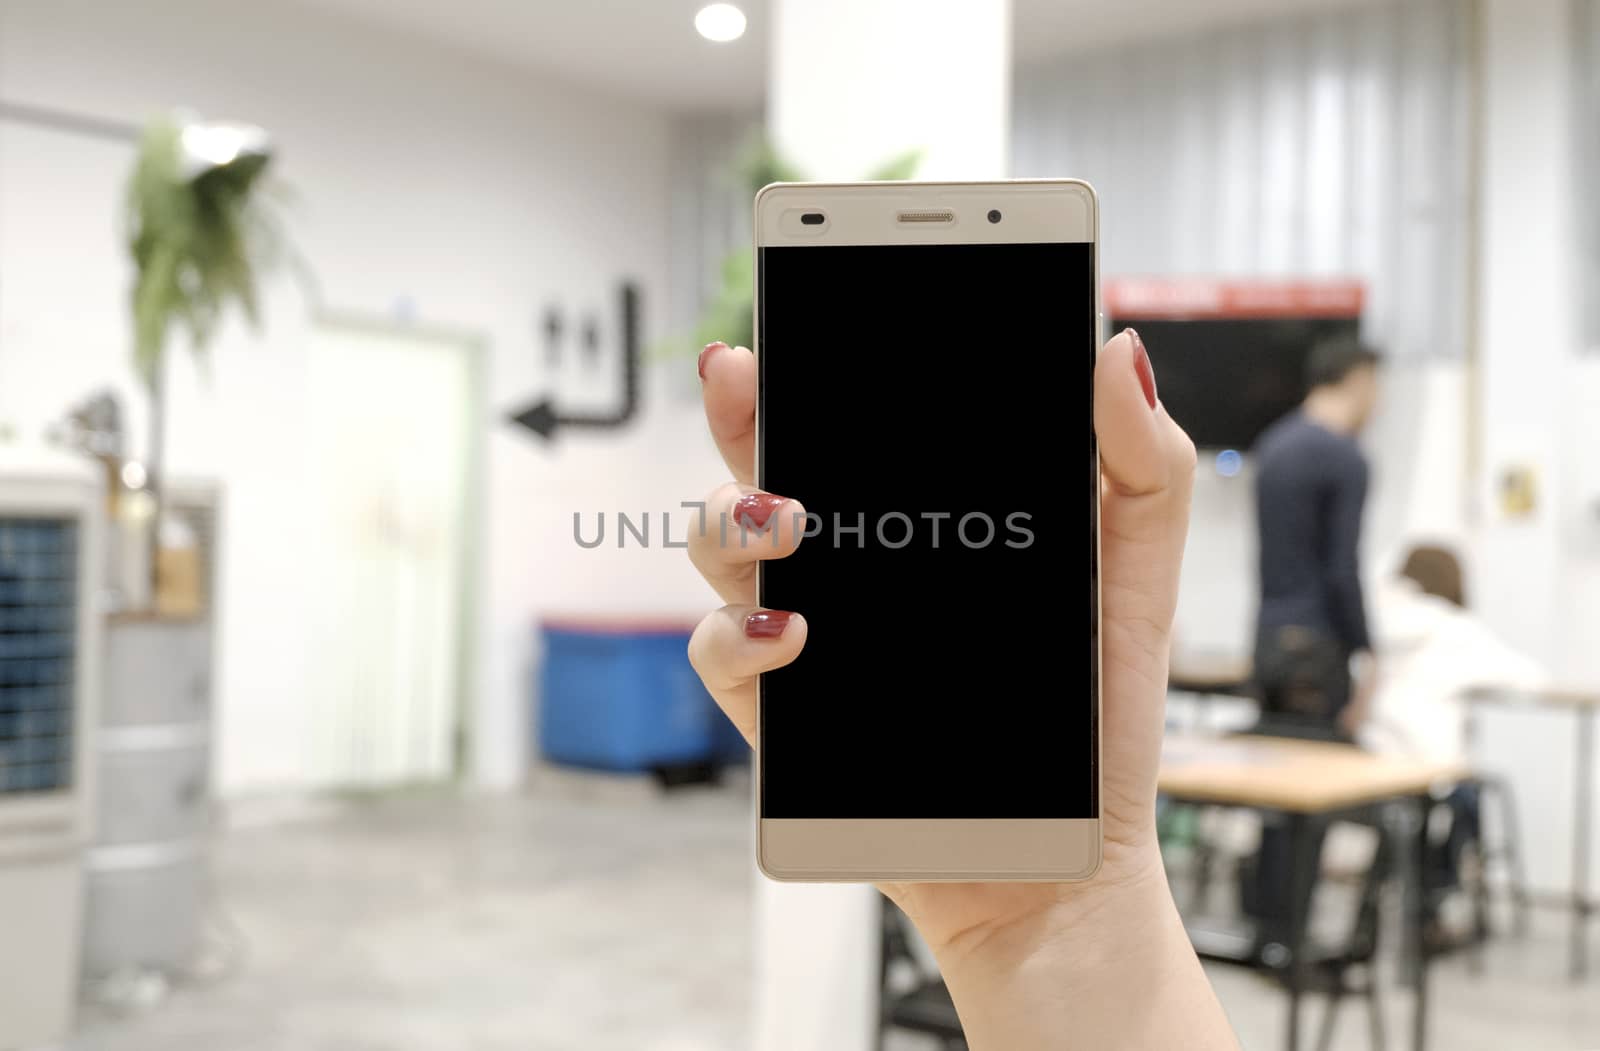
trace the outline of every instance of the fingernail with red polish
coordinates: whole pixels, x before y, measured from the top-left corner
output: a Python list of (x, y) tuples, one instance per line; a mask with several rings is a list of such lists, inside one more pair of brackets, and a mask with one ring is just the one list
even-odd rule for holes
[(1141, 337), (1133, 328), (1127, 329), (1135, 349), (1134, 368), (1140, 382), (1146, 401), (1153, 411), (1157, 404), (1157, 391), (1153, 369)]
[(789, 499), (769, 493), (759, 491), (750, 493), (742, 497), (735, 503), (733, 517), (735, 523), (742, 525), (747, 522), (757, 529), (765, 529), (772, 514)]
[(707, 363), (711, 356), (718, 351), (727, 349), (727, 344), (717, 341), (706, 345), (698, 357), (697, 368), (701, 381), (705, 380)]
[(753, 639), (774, 639), (782, 636), (794, 614), (786, 611), (770, 610), (751, 612), (745, 619), (744, 630), (747, 637)]

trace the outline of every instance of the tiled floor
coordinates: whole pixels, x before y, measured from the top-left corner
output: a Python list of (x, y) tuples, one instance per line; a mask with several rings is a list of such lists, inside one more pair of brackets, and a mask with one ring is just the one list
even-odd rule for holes
[[(596, 793), (558, 788), (515, 798), (412, 797), (351, 805), (331, 815), (235, 830), (219, 848), (217, 923), (234, 955), (231, 974), (181, 988), (156, 1008), (124, 1015), (93, 1009), (72, 1051), (747, 1051), (751, 875), (747, 798), (739, 791), (683, 790), (662, 798), (640, 786)], [(1436, 968), (1433, 1048), (1442, 1051), (1583, 1051), (1600, 1048), (1600, 974), (1576, 988), (1565, 981), (1561, 921), (1540, 916), (1533, 937), (1492, 951), (1482, 978), (1454, 960)], [(1281, 1047), (1283, 1001), (1278, 991), (1248, 973), (1219, 969), (1214, 979), (1247, 1048)], [(1336, 1049), (1366, 1049), (1365, 1016), (1355, 1007), (1343, 1019)], [(1390, 1047), (1404, 1048), (1409, 1001), (1397, 992), (1389, 996)], [(889, 1045), (895, 1051), (932, 1047), (909, 1039)]]

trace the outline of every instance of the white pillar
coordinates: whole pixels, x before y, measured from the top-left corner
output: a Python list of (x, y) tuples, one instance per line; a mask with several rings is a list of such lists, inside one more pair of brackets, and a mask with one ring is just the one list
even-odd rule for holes
[(918, 179), (983, 179), (1003, 177), (1009, 166), (1011, 78), (1010, 0), (774, 0), (768, 99), (768, 127), (777, 145), (810, 179), (857, 180), (909, 148), (922, 151)]
[[(1561, 511), (1564, 393), (1577, 366), (1577, 302), (1573, 261), (1578, 239), (1570, 171), (1573, 136), (1572, 6), (1568, 0), (1485, 0), (1480, 10), (1483, 51), (1480, 239), (1478, 247), (1482, 276), (1478, 306), (1481, 341), (1477, 415), (1482, 441), (1479, 497), (1484, 512), (1474, 583), (1474, 603), (1498, 633), (1560, 674), (1564, 664)], [(1523, 465), (1537, 471), (1538, 501), (1532, 513), (1518, 517), (1504, 512), (1497, 489), (1505, 471)]]
[[(782, 155), (810, 180), (860, 180), (910, 148), (923, 157), (915, 177), (926, 179), (981, 179), (1002, 177), (1008, 168), (1011, 83), (1009, 0), (774, 0), (767, 128)], [(756, 875), (756, 1051), (865, 1051), (872, 1046), (877, 1014), (878, 956), (878, 897), (868, 887), (776, 884)]]

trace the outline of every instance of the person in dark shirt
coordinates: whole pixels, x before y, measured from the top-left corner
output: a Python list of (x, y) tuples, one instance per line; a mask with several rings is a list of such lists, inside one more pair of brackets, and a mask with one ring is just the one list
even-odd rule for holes
[[(1254, 447), (1261, 597), (1257, 621), (1254, 667), (1262, 712), (1255, 733), (1350, 742), (1363, 718), (1374, 679), (1358, 559), (1362, 517), (1368, 488), (1368, 464), (1355, 439), (1373, 410), (1378, 392), (1377, 353), (1353, 340), (1341, 339), (1315, 345), (1307, 360), (1307, 395), (1300, 407), (1266, 429)], [(1264, 817), (1258, 852), (1241, 864), (1241, 907), (1256, 923), (1256, 951), (1265, 963), (1281, 956), (1273, 947), (1290, 944), (1294, 910), (1288, 896), (1294, 859), (1286, 826), (1270, 816)], [(1351, 663), (1356, 654), (1364, 654), (1360, 690), (1352, 691)], [(1321, 836), (1317, 832), (1313, 848), (1320, 854)]]
[(1370, 667), (1356, 690), (1352, 690), (1351, 661), (1359, 653), (1370, 666), (1370, 644), (1365, 615), (1358, 555), (1369, 470), (1356, 438), (1372, 413), (1378, 392), (1378, 353), (1352, 339), (1337, 339), (1314, 346), (1307, 363), (1307, 396), (1300, 407), (1268, 428), (1254, 447), (1261, 594), (1256, 633), (1255, 672), (1263, 703), (1263, 722), (1281, 731), (1348, 739), (1362, 720), (1371, 680)]

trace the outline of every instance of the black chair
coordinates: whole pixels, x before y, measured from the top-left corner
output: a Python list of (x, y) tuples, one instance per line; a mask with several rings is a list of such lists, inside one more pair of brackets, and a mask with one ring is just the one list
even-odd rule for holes
[[(1379, 838), (1371, 863), (1361, 881), (1356, 907), (1347, 935), (1334, 944), (1308, 937), (1304, 967), (1305, 991), (1325, 993), (1327, 1000), (1316, 1047), (1323, 1051), (1331, 1046), (1340, 1008), (1347, 997), (1360, 996), (1367, 1001), (1370, 1042), (1374, 1051), (1382, 1051), (1387, 1046), (1380, 984), (1376, 975), (1383, 889), (1395, 871), (1394, 843), (1380, 815), (1375, 813), (1357, 823), (1374, 828)], [(1188, 929), (1195, 950), (1202, 959), (1245, 966), (1286, 979), (1291, 962), (1280, 933), (1257, 921), (1234, 926), (1204, 927), (1191, 923)], [(1256, 879), (1260, 857), (1242, 859), (1238, 870), (1243, 894)], [(1312, 880), (1302, 903), (1303, 914), (1310, 916), (1310, 898), (1320, 880)]]
[(885, 898), (882, 902), (882, 929), (880, 985), (880, 1020), (876, 1047), (882, 1051), (887, 1033), (894, 1028), (932, 1036), (940, 1040), (945, 1051), (966, 1051), (967, 1046), (954, 1003), (942, 979), (927, 967), (913, 950), (908, 928), (909, 921), (894, 903)]
[[(1430, 919), (1430, 950), (1435, 956), (1466, 952), (1471, 971), (1482, 974), (1484, 949), (1495, 933), (1491, 921), (1491, 870), (1502, 864), (1506, 872), (1505, 886), (1512, 903), (1512, 932), (1520, 937), (1527, 933), (1530, 902), (1522, 861), (1517, 814), (1510, 784), (1501, 778), (1478, 774), (1464, 781), (1451, 796), (1436, 799), (1429, 820), (1448, 817), (1448, 834), (1440, 841), (1431, 842), (1426, 906), (1434, 919)], [(1470, 932), (1448, 933), (1436, 920), (1447, 899), (1456, 892), (1465, 895), (1473, 910)], [(1491, 811), (1495, 813), (1498, 836), (1491, 837), (1484, 821)], [(1470, 792), (1470, 803), (1457, 798), (1464, 792)]]
[(1488, 918), (1490, 890), (1489, 871), (1497, 862), (1504, 863), (1507, 875), (1506, 884), (1513, 907), (1513, 931), (1519, 937), (1526, 936), (1529, 921), (1530, 899), (1522, 856), (1516, 805), (1509, 782), (1502, 777), (1478, 774), (1470, 781), (1478, 790), (1481, 813), (1487, 814), (1493, 804), (1498, 813), (1499, 839), (1492, 842), (1480, 827), (1476, 848), (1480, 865), (1472, 890), (1475, 907), (1477, 933), (1486, 940), (1490, 933)]
[[(1328, 1000), (1317, 1044), (1318, 1051), (1327, 1051), (1331, 1047), (1340, 1005), (1346, 995), (1361, 995), (1367, 1000), (1370, 1046), (1376, 1051), (1382, 1051), (1386, 1045), (1383, 1013), (1376, 965), (1382, 889), (1393, 869), (1391, 833), (1380, 825), (1378, 845), (1364, 881), (1350, 933), (1343, 946), (1332, 950), (1314, 951), (1309, 962), (1314, 976), (1314, 985), (1326, 989)], [(1351, 980), (1359, 972), (1359, 980)]]

